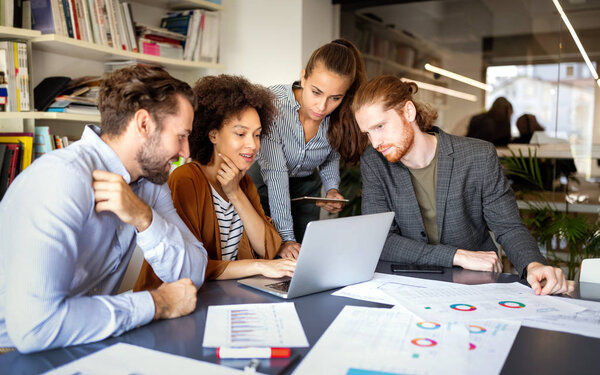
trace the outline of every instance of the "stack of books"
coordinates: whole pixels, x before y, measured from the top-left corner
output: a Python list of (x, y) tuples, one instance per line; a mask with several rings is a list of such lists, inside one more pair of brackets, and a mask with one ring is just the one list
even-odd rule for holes
[(30, 87), (28, 69), (28, 49), (26, 43), (13, 41), (0, 41), (0, 112), (20, 112), (31, 111)]
[(45, 34), (52, 33), (119, 49), (138, 52), (133, 18), (130, 3), (117, 0), (37, 0), (32, 3), (33, 29), (39, 30)]
[(176, 32), (169, 31), (168, 29), (159, 27), (151, 26), (138, 23), (137, 22), (136, 27), (139, 36), (138, 43), (140, 48), (140, 52), (145, 54), (172, 58), (177, 59), (183, 59), (183, 44), (186, 40), (186, 36)]
[(101, 77), (83, 77), (78, 79), (73, 80), (70, 84), (61, 94), (57, 96), (47, 110), (49, 112), (57, 112), (92, 115), (100, 115), (97, 106), (98, 102), (99, 88), (101, 81)]
[(216, 63), (218, 62), (219, 46), (220, 22), (219, 12), (196, 9), (170, 13), (161, 19), (161, 27), (165, 28), (171, 31), (185, 36), (184, 51), (184, 59), (190, 61), (198, 61)]

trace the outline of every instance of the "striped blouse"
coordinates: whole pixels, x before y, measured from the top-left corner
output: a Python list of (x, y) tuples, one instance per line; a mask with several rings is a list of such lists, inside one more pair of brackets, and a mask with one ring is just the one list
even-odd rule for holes
[(243, 224), (239, 216), (232, 203), (225, 200), (221, 197), (215, 189), (211, 185), (212, 197), (219, 228), (221, 244), (221, 256), (222, 260), (237, 260), (237, 255), (240, 241), (243, 231)]
[(289, 188), (289, 177), (308, 177), (318, 167), (325, 192), (339, 187), (340, 178), (339, 173), (339, 154), (332, 149), (328, 141), (327, 134), (329, 123), (329, 116), (325, 117), (320, 124), (317, 134), (306, 144), (303, 129), (298, 113), (300, 105), (294, 97), (292, 84), (271, 86), (270, 90), (276, 95), (276, 105), (279, 113), (270, 129), (270, 134), (262, 139), (260, 151), (257, 160), (260, 166), (263, 179), (268, 188), (269, 204), (272, 218), (276, 228), (284, 241), (295, 241), (293, 226)]

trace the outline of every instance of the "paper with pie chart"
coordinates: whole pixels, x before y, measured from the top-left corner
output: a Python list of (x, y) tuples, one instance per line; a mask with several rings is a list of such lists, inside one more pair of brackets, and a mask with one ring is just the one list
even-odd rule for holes
[(294, 374), (358, 375), (369, 374), (466, 374), (468, 369), (469, 343), (469, 333), (466, 325), (462, 323), (425, 322), (420, 320), (410, 312), (384, 308), (345, 306), (306, 357), (295, 370)]
[(572, 314), (584, 310), (584, 307), (569, 303), (560, 298), (549, 296), (536, 296), (531, 289), (519, 283), (498, 283), (455, 287), (451, 285), (439, 288), (418, 288), (406, 286), (399, 284), (388, 283), (380, 288), (386, 293), (409, 310), (425, 320), (468, 321), (486, 319), (522, 319), (527, 317), (551, 314)]
[(471, 321), (466, 323), (469, 330), (469, 349), (468, 374), (475, 374), (479, 375), (488, 374), (496, 374), (500, 373), (521, 325), (519, 321), (499, 320), (496, 319), (492, 320)]

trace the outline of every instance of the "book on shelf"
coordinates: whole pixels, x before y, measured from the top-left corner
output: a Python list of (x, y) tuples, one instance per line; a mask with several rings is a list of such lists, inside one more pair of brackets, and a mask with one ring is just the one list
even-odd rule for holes
[(31, 28), (31, 22), (27, 19), (31, 17), (31, 0), (0, 0), (0, 26), (3, 26), (19, 28)]
[(137, 51), (133, 17), (130, 5), (120, 0), (35, 0), (32, 6), (33, 28), (40, 31), (44, 34), (57, 34), (84, 41), (128, 51)]
[(33, 152), (33, 143), (34, 133), (0, 133), (0, 143), (11, 144), (22, 144), (22, 148), (21, 167), (18, 171), (23, 170), (28, 167), (31, 163), (34, 157)]
[(0, 111), (5, 112), (23, 112), (31, 110), (29, 83), (28, 62), (28, 53), (27, 44), (22, 42), (8, 41), (0, 41)]
[(220, 16), (218, 12), (198, 9), (168, 13), (161, 21), (161, 26), (171, 31), (185, 36), (185, 40), (182, 44), (184, 47), (184, 59), (190, 61), (218, 62), (219, 43), (220, 33)]

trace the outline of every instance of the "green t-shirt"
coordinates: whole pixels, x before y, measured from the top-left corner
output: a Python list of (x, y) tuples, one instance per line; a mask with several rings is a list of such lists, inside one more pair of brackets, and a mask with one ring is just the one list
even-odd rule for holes
[(438, 151), (436, 142), (435, 155), (430, 164), (423, 168), (417, 169), (408, 168), (410, 172), (412, 182), (417, 200), (419, 205), (428, 239), (429, 244), (439, 244), (437, 221), (436, 190), (437, 186), (437, 171)]

